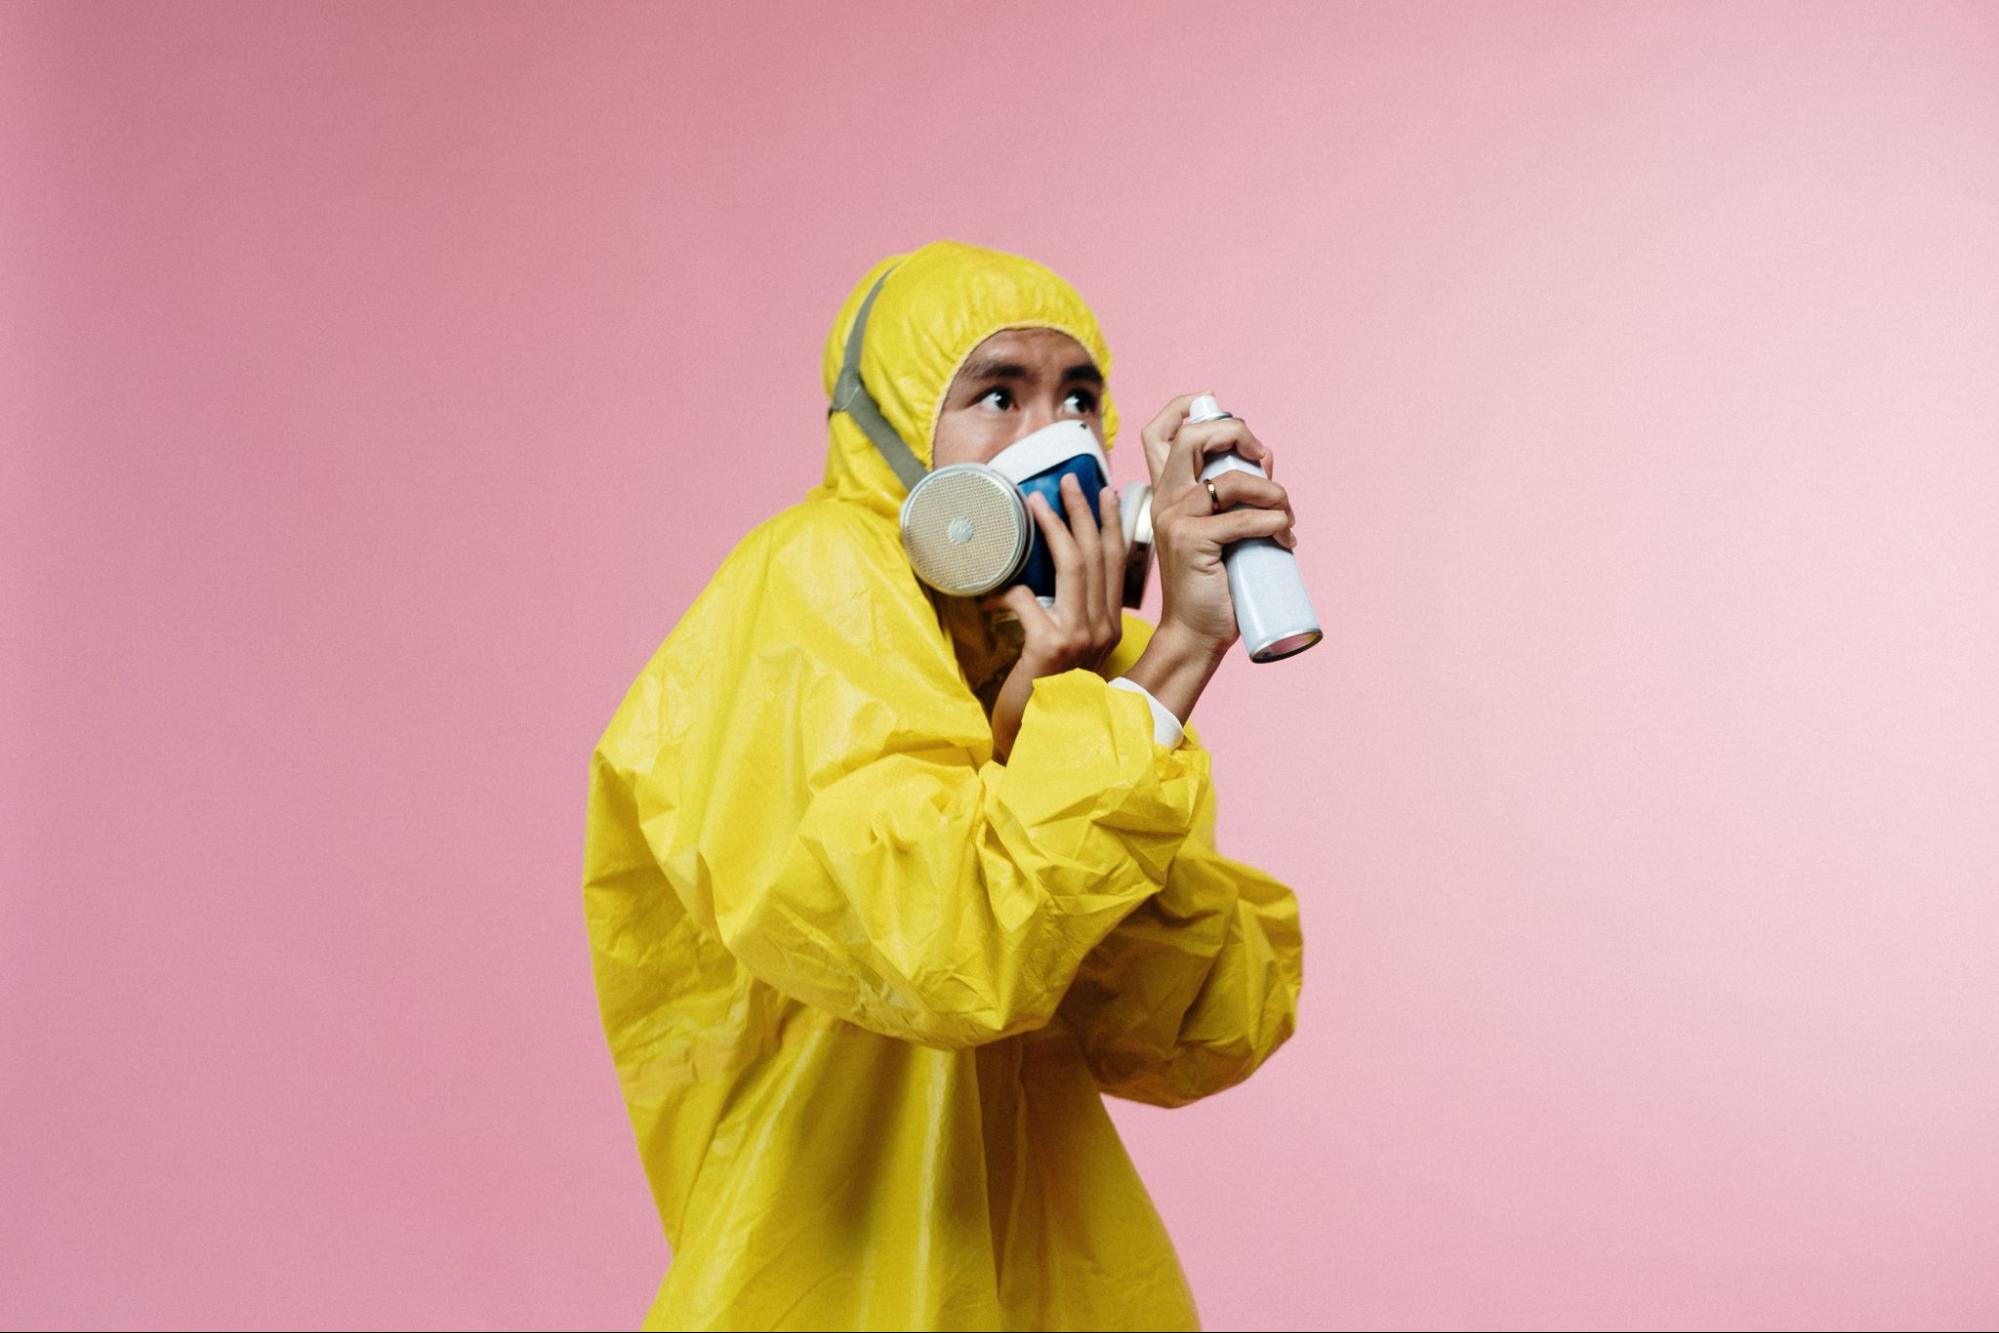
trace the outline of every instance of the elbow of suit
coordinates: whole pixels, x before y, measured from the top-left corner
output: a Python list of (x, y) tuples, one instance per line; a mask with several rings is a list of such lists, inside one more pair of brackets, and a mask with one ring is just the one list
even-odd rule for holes
[(1287, 1004), (1272, 1011), (1261, 1029), (1214, 1040), (1182, 1038), (1167, 1052), (1132, 1049), (1097, 1050), (1090, 1053), (1091, 1071), (1102, 1090), (1113, 1096), (1166, 1108), (1177, 1108), (1224, 1092), (1250, 1079), (1295, 1032), (1295, 1005)]

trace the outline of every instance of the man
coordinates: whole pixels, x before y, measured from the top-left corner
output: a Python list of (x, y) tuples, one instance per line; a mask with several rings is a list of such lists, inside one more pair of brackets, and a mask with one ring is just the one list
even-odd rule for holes
[[(1303, 961), (1296, 900), (1281, 883), (1216, 851), (1209, 757), (1184, 721), (1237, 634), (1220, 549), (1247, 535), (1294, 541), (1283, 488), (1242, 472), (1198, 482), (1203, 456), (1228, 447), (1269, 464), (1270, 452), (1237, 420), (1187, 424), (1183, 394), (1144, 431), (1163, 598), (1158, 631), (1119, 607), (1124, 548), (1114, 498), (1033, 507), (1059, 576), (1052, 608), (1020, 586), (980, 599), (943, 597), (916, 580), (899, 540), (900, 478), (847, 411), (833, 412), (822, 484), (742, 538), (633, 684), (593, 754), (584, 898), (602, 1019), (672, 1256), (646, 1328), (1195, 1328), (1198, 1317), (1172, 1246), (1100, 1100), (1103, 1092), (1171, 1107), (1247, 1078), (1293, 1031)], [(847, 298), (826, 343), (825, 388), (832, 394), (857, 314), (874, 291), (858, 368), (883, 417), (925, 467), (982, 459), (1066, 414), (1113, 443), (1108, 354), (1093, 315), (1064, 280), (1027, 259), (943, 240), (878, 263)]]

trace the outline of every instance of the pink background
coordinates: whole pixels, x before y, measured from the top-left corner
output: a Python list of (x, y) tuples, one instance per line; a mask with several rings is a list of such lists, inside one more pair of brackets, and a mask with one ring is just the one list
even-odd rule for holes
[(1143, 474), (1134, 430), (1172, 393), (1211, 387), (1275, 448), (1329, 640), (1279, 667), (1231, 660), (1196, 713), (1215, 755), (1225, 846), (1297, 886), (1310, 944), (1301, 1031), (1251, 1084), (1178, 1113), (1116, 1105), (1213, 1327), (1991, 1327), (1999, 1304), (1999, 11), (1989, 5), (1261, 5), (736, 7), (11, 3), (0, 11), (0, 1319), (11, 1325), (631, 1326), (666, 1262), (597, 1022), (579, 904), (586, 757), (624, 687), (739, 534), (816, 482), (824, 446), (818, 351), (841, 296), (875, 258), (943, 235), (1034, 255), (1074, 280), (1102, 317), (1131, 434), (1113, 455), (1120, 482)]

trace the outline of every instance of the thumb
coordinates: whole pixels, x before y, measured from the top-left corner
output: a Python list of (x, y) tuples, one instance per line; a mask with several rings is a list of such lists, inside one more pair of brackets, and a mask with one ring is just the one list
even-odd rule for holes
[(980, 607), (988, 612), (1004, 609), (1011, 610), (1018, 616), (1025, 616), (1026, 612), (1023, 602), (1032, 604), (1038, 609), (1039, 603), (1035, 602), (1027, 585), (1016, 583), (1000, 591), (986, 595), (979, 603)]
[(1027, 584), (1018, 583), (986, 599), (1009, 611), (1018, 620), (1024, 633), (1032, 640), (1037, 638), (1054, 628), (1055, 622)]

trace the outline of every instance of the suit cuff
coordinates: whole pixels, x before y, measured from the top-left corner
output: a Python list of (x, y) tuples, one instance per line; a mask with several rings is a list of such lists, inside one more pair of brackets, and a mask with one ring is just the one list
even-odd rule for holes
[(1184, 726), (1176, 715), (1141, 685), (1124, 677), (1119, 677), (1108, 682), (1112, 687), (1124, 689), (1141, 694), (1153, 712), (1155, 741), (1169, 749), (1178, 746), (1184, 734)]

